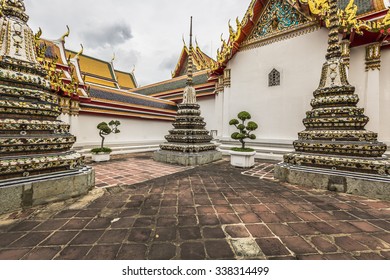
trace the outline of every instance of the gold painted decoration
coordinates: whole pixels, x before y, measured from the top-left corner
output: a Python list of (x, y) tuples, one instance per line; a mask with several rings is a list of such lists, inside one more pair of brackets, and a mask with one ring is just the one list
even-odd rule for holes
[(263, 37), (280, 32), (286, 29), (290, 29), (297, 26), (308, 22), (308, 19), (295, 8), (289, 2), (280, 0), (270, 0), (264, 10), (258, 21), (257, 25), (247, 40), (249, 41), (256, 40)]
[[(350, 0), (344, 10), (338, 9), (337, 15), (339, 20), (340, 29), (344, 32), (349, 34), (350, 33), (355, 32), (359, 34), (362, 34), (364, 30), (372, 32), (379, 32), (388, 34), (390, 27), (390, 9), (387, 14), (382, 20), (366, 21), (358, 19), (358, 6), (356, 5), (354, 0)], [(329, 0), (297, 0), (301, 3), (307, 4), (312, 14), (325, 21), (327, 27), (329, 27), (330, 22), (329, 21)]]
[[(368, 116), (364, 115), (364, 109), (357, 107), (359, 98), (355, 91), (355, 87), (349, 84), (346, 73), (346, 66), (343, 54), (348, 55), (349, 51), (348, 47), (349, 41), (345, 43), (345, 48), (341, 47), (339, 40), (340, 12), (338, 12), (336, 0), (329, 0), (330, 5), (329, 14), (330, 31), (328, 37), (328, 46), (325, 63), (323, 65), (319, 87), (314, 92), (314, 97), (311, 102), (312, 110), (308, 111), (303, 121), (306, 129), (298, 134), (298, 140), (293, 142), (295, 152), (284, 155), (284, 163), (288, 166), (302, 166), (345, 171), (383, 175), (390, 175), (390, 161), (384, 155), (387, 149), (386, 144), (378, 141), (376, 133), (364, 129), (369, 120)], [(373, 68), (380, 57), (380, 43), (367, 47), (367, 59), (371, 61)], [(353, 15), (356, 9), (351, 1), (348, 8), (350, 13), (349, 22), (355, 21)]]
[(381, 64), (381, 44), (379, 43), (376, 43), (366, 46), (366, 58), (365, 56), (366, 63), (366, 71), (375, 70), (380, 70)]
[[(70, 170), (83, 167), (83, 157), (79, 154), (70, 150), (76, 140), (74, 136), (69, 133), (69, 125), (57, 120), (61, 112), (58, 97), (55, 91), (61, 84), (61, 72), (56, 69), (57, 58), (52, 56), (49, 60), (45, 56), (49, 46), (40, 37), (43, 31), (39, 30), (35, 36), (27, 24), (28, 17), (25, 13), (24, 3), (20, 0), (4, 0), (2, 8), (3, 15), (0, 19), (0, 36), (2, 48), (0, 48), (0, 142), (0, 180), (17, 178)], [(73, 104), (74, 110), (77, 111), (77, 105)]]

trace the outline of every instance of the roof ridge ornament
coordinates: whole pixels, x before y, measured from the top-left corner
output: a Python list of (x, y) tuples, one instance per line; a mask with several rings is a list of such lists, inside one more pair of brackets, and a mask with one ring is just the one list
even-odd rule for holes
[(81, 50), (73, 57), (76, 59), (78, 59), (81, 54), (82, 56), (84, 49), (83, 44), (80, 44), (81, 48)]
[(68, 37), (69, 37), (70, 33), (70, 29), (68, 25), (66, 25), (67, 31), (61, 36), (60, 40), (63, 42), (65, 42), (65, 38)]

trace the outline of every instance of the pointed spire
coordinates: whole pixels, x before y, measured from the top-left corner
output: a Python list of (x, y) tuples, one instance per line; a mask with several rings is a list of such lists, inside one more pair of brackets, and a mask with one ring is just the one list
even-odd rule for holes
[(193, 84), (193, 54), (192, 37), (192, 17), (191, 15), (190, 26), (190, 37), (189, 54), (188, 61), (187, 78), (187, 86), (192, 86)]
[(340, 24), (339, 19), (337, 14), (338, 10), (337, 4), (337, 0), (329, 0), (330, 7), (329, 12), (330, 20), (328, 44), (326, 59), (329, 60), (333, 58), (341, 58), (341, 50), (339, 40), (339, 31), (338, 31)]

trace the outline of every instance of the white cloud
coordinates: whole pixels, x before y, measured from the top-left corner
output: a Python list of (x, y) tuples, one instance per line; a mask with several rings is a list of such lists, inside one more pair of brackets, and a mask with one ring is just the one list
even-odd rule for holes
[(194, 33), (203, 51), (215, 58), (216, 49), (220, 47), (220, 36), (223, 32), (226, 39), (228, 32), (227, 20), (243, 16), (250, 3), (250, 0), (140, 0), (117, 0), (113, 1), (101, 0), (25, 0), (27, 12), (30, 17), (29, 26), (36, 31), (41, 26), (44, 38), (57, 39), (66, 31), (66, 25), (70, 25), (71, 33), (66, 42), (66, 47), (75, 50), (80, 50), (80, 42), (84, 45), (86, 55), (96, 56), (102, 60), (110, 61), (115, 51), (116, 56), (115, 65), (119, 70), (130, 71), (136, 65), (136, 76), (139, 82), (143, 85), (168, 79), (174, 69), (169, 69), (170, 65), (174, 67), (182, 49), (182, 34), (188, 42), (189, 24), (190, 15), (194, 17)]

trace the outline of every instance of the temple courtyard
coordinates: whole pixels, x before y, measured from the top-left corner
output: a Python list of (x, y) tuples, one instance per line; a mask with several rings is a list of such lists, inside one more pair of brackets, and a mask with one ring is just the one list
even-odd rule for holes
[(254, 168), (247, 170), (231, 167), (227, 156), (220, 161), (202, 166), (188, 168), (153, 162), (151, 152), (117, 157), (106, 163), (91, 163), (96, 172), (96, 187), (86, 196), (44, 206), (40, 206), (0, 216), (0, 259), (71, 259), (75, 260), (90, 259), (182, 259), (307, 259), (322, 260), (363, 259), (367, 260), (390, 259), (390, 202), (362, 197), (283, 184), (273, 179), (273, 166), (276, 162), (257, 161)]

